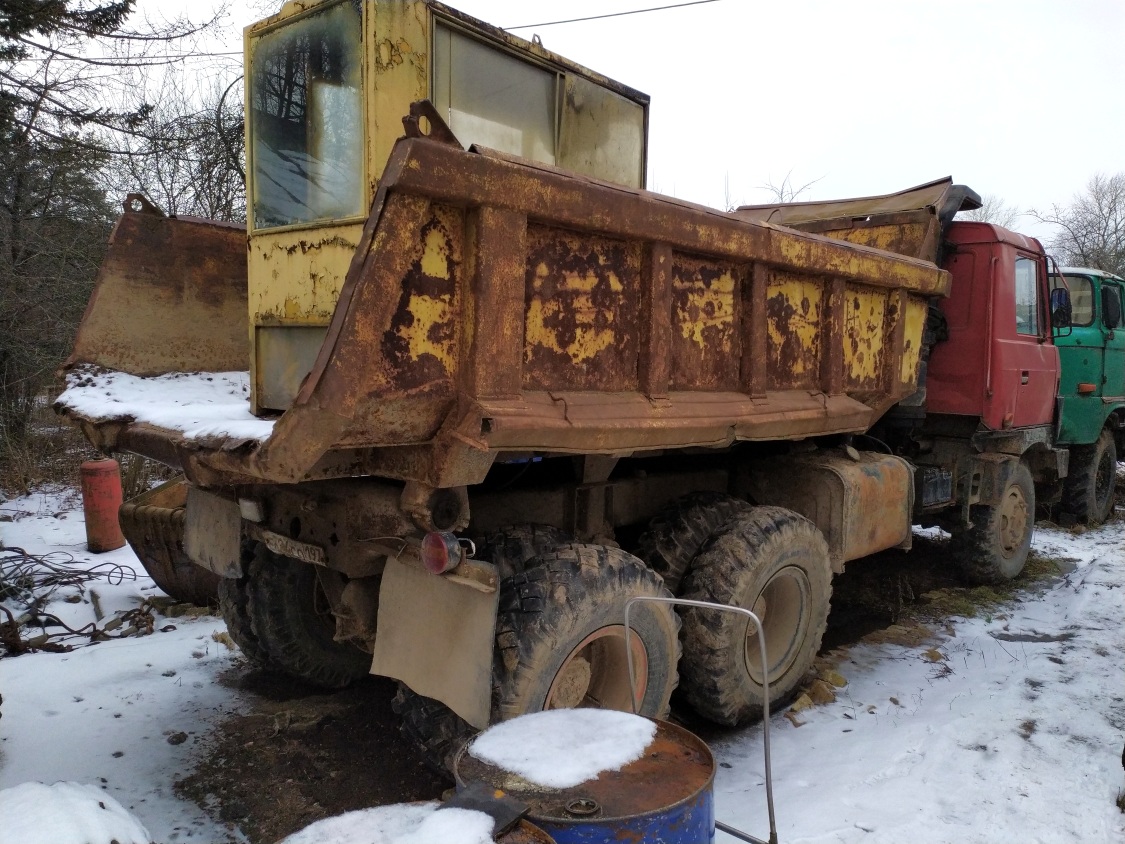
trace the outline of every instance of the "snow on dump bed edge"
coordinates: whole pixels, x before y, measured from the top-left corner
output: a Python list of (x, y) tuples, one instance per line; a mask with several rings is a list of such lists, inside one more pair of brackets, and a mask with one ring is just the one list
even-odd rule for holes
[(241, 440), (265, 440), (270, 436), (275, 422), (257, 418), (249, 410), (249, 372), (193, 373), (173, 373), (151, 377), (140, 377), (120, 372), (81, 366), (67, 374), (68, 387), (59, 397), (56, 404), (92, 421), (135, 421), (178, 432), (187, 440), (227, 438)]

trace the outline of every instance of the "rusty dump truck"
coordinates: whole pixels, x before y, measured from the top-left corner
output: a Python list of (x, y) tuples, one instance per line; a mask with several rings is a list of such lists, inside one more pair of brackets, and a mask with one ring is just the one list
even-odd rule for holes
[[(129, 197), (68, 362), (69, 387), (56, 405), (101, 451), (142, 454), (183, 471), (184, 479), (160, 493), (186, 558), (215, 575), (229, 632), (252, 662), (323, 686), (340, 687), (370, 672), (396, 678), (405, 728), (439, 764), (470, 729), (546, 707), (604, 706), (662, 715), (678, 682), (689, 705), (721, 724), (741, 723), (761, 714), (763, 677), (781, 700), (801, 686), (825, 629), (833, 574), (875, 551), (910, 545), (919, 469), (865, 435), (888, 411), (918, 395), (930, 302), (949, 293), (951, 274), (928, 261), (721, 212), (645, 191), (648, 97), (437, 2), (297, 2), (246, 32), (248, 225), (165, 216), (142, 197)], [(750, 607), (763, 619), (768, 665), (743, 620), (649, 603), (634, 610), (635, 702), (627, 675), (621, 610), (627, 597), (671, 594)], [(899, 236), (936, 251), (945, 224), (972, 196), (949, 187), (898, 227)]]

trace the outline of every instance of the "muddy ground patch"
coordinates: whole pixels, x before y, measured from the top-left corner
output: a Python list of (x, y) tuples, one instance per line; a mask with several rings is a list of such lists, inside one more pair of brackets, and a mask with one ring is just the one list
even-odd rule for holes
[(370, 677), (343, 691), (331, 694), (260, 671), (234, 668), (221, 681), (243, 692), (251, 704), (248, 712), (232, 716), (218, 724), (196, 769), (176, 784), (176, 790), (222, 820), (237, 826), (252, 844), (271, 844), (319, 819), (352, 810), (391, 803), (438, 798), (448, 784), (424, 767), (414, 748), (400, 735), (397, 716), (390, 709), (396, 683), (382, 678)]

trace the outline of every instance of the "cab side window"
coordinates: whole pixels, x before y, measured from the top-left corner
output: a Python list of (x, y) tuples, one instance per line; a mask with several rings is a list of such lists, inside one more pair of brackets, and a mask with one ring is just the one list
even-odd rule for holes
[(1040, 319), (1039, 287), (1037, 281), (1037, 263), (1029, 258), (1017, 257), (1015, 265), (1016, 332), (1021, 335), (1038, 336)]
[(1115, 284), (1105, 283), (1102, 288), (1102, 315), (1103, 323), (1106, 328), (1113, 329), (1120, 327), (1122, 322), (1121, 297), (1120, 289)]

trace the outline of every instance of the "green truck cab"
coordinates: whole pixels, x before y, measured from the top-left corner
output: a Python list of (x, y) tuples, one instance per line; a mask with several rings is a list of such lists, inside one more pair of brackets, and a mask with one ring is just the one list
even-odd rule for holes
[(1070, 329), (1053, 338), (1060, 355), (1061, 375), (1058, 393), (1057, 446), (1070, 447), (1070, 466), (1063, 493), (1062, 510), (1080, 520), (1098, 523), (1105, 520), (1113, 509), (1116, 462), (1122, 451), (1125, 422), (1125, 328), (1123, 324), (1122, 303), (1125, 298), (1125, 279), (1099, 269), (1062, 267), (1050, 276), (1051, 289), (1066, 287), (1070, 295)]

